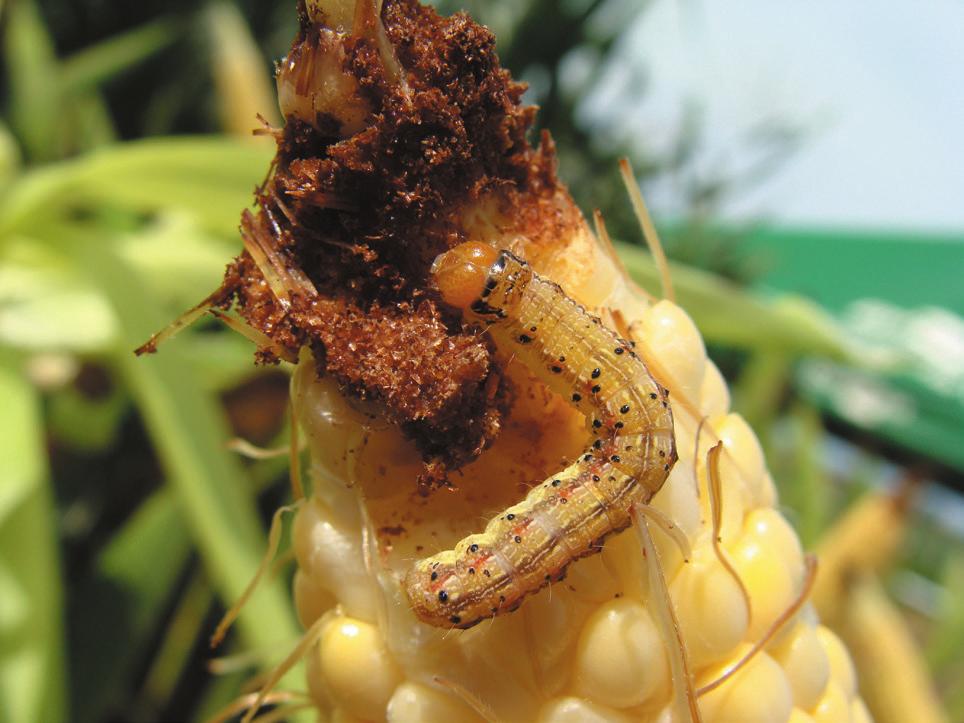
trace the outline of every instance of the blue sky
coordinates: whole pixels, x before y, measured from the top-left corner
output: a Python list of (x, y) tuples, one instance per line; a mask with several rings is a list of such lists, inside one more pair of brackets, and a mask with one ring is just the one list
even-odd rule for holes
[[(657, 0), (621, 40), (618, 60), (585, 101), (582, 113), (612, 130), (611, 119), (618, 114), (623, 132), (633, 133), (649, 148), (670, 145), (687, 101), (698, 101), (704, 115), (704, 147), (699, 159), (704, 169), (742, 169), (754, 160), (747, 139), (752, 129), (774, 120), (804, 128), (806, 142), (766, 182), (726, 204), (722, 211), (733, 218), (762, 213), (780, 223), (964, 231), (964, 4), (958, 0), (815, 0), (792, 2), (776, 0)], [(669, 183), (647, 190), (651, 204), (660, 216), (672, 215), (678, 191)], [(647, 85), (642, 102), (631, 108), (620, 108), (630, 83), (639, 83), (641, 72)]]

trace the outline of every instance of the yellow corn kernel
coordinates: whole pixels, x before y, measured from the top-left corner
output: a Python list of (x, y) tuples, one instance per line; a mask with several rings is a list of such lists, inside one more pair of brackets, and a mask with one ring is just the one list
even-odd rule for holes
[(702, 338), (691, 318), (679, 307), (669, 301), (660, 301), (647, 310), (630, 329), (631, 337), (642, 344), (644, 358), (662, 384), (672, 389), (676, 395), (689, 399), (699, 399), (706, 366), (706, 353)]
[(798, 708), (794, 708), (791, 712), (790, 718), (786, 723), (814, 723), (814, 719), (808, 714)]
[(540, 712), (538, 723), (631, 723), (634, 718), (612, 709), (577, 698), (562, 698), (548, 702)]
[[(734, 465), (739, 463), (741, 452), (740, 448), (726, 451), (720, 458), (720, 476), (722, 481), (720, 491), (721, 523), (719, 537), (724, 546), (734, 542), (744, 534), (744, 526), (749, 496), (746, 492), (745, 483), (741, 478), (733, 473)], [(698, 463), (700, 487), (699, 498), (703, 518), (712, 524), (711, 493), (708, 486), (710, 481), (706, 463), (706, 452), (717, 443), (710, 433), (714, 433), (718, 426), (725, 422), (726, 417), (707, 420), (709, 427), (706, 435), (702, 438)], [(729, 457), (729, 463), (724, 463)]]
[(729, 389), (719, 369), (711, 360), (707, 360), (700, 395), (700, 401), (701, 413), (708, 417), (718, 417), (729, 413), (731, 401)]
[(799, 592), (803, 569), (803, 557), (799, 542), (789, 525), (777, 511), (769, 508), (760, 508), (748, 513), (743, 536), (734, 544), (726, 546), (733, 564), (744, 584), (750, 592), (752, 603), (752, 613), (748, 635), (749, 639), (758, 639), (789, 606)]
[[(691, 460), (684, 458), (677, 461), (659, 494), (652, 500), (651, 505), (669, 518), (675, 526), (679, 528), (691, 543), (698, 540), (704, 529), (704, 520), (698, 497)], [(668, 535), (658, 534), (654, 538), (659, 551), (665, 574), (669, 577), (675, 576), (683, 566), (683, 552)]]
[(670, 698), (670, 674), (662, 639), (647, 609), (641, 603), (621, 598), (600, 606), (587, 622), (580, 636), (574, 665), (575, 689), (583, 697), (620, 708), (635, 707)]
[(873, 723), (873, 719), (870, 714), (863, 700), (858, 698), (853, 701), (851, 705), (851, 719), (852, 723)]
[[(364, 557), (357, 531), (358, 520), (350, 513), (340, 515), (314, 495), (300, 507), (294, 521), (293, 532), (293, 545), (300, 570), (312, 579), (312, 584), (316, 589), (335, 590), (340, 603), (349, 614), (368, 621), (374, 620), (377, 603), (373, 586), (365, 571)], [(306, 619), (311, 617), (311, 613), (301, 613)]]
[(320, 584), (318, 577), (313, 577), (305, 573), (304, 569), (299, 568), (295, 573), (292, 587), (296, 610), (299, 616), (299, 620), (303, 627), (308, 628), (326, 612), (334, 607), (337, 601), (334, 595), (327, 589)]
[(402, 674), (393, 661), (376, 627), (363, 621), (346, 617), (335, 617), (324, 626), (319, 643), (320, 666), (319, 673), (330, 696), (337, 706), (346, 712), (364, 719), (384, 719), (387, 705), (396, 687), (402, 680)]
[(421, 721), (445, 721), (449, 723), (483, 723), (483, 719), (469, 707), (451, 694), (442, 692), (417, 683), (407, 682), (397, 687), (387, 705), (386, 716), (388, 723), (415, 723)]
[(732, 413), (725, 416), (715, 429), (728, 454), (721, 456), (720, 467), (721, 476), (732, 485), (734, 480), (740, 480), (746, 497), (745, 504), (753, 507), (761, 505), (764, 492), (764, 478), (766, 471), (762, 449), (756, 436), (741, 415)]
[(835, 633), (824, 626), (818, 626), (817, 634), (829, 661), (831, 679), (837, 683), (850, 699), (856, 694), (856, 675), (852, 660), (849, 653)]
[(814, 708), (810, 711), (815, 723), (847, 723), (850, 718), (850, 701), (842, 687), (831, 679), (826, 687), (823, 695)]
[[(700, 706), (706, 720), (725, 721), (752, 721), (756, 723), (784, 723), (789, 719), (793, 706), (792, 693), (785, 674), (778, 664), (765, 653), (761, 653), (724, 685), (712, 690), (700, 699)], [(710, 670), (707, 675), (701, 676), (702, 680), (710, 681), (722, 674), (739, 660), (749, 647), (744, 644), (737, 648), (736, 654), (725, 663)]]
[(788, 635), (769, 651), (771, 655), (784, 669), (793, 692), (794, 705), (799, 709), (810, 710), (816, 706), (827, 685), (831, 674), (829, 657), (820, 639), (817, 626), (809, 622), (799, 621)]
[(749, 623), (749, 615), (742, 592), (737, 582), (719, 561), (708, 543), (694, 549), (694, 559), (680, 570), (670, 585), (670, 591), (690, 657), (691, 665), (697, 670), (725, 658), (746, 635)]

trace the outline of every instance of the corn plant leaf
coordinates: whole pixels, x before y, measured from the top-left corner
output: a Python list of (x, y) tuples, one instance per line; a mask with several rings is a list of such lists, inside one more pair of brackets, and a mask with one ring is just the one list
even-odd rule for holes
[(65, 718), (61, 575), (58, 561), (53, 500), (48, 483), (38, 399), (8, 353), (0, 357), (0, 455), (3, 462), (0, 483), (0, 719), (14, 723), (40, 721), (58, 722)]
[[(793, 356), (821, 356), (862, 366), (892, 363), (891, 359), (879, 356), (850, 342), (836, 323), (819, 306), (799, 297), (783, 295), (768, 299), (749, 293), (713, 274), (677, 264), (671, 264), (671, 272), (678, 303), (691, 315), (707, 341), (727, 346), (781, 352)], [(645, 288), (655, 292), (660, 288), (659, 272), (648, 253), (637, 247), (619, 242), (617, 249), (631, 276)]]
[(178, 38), (179, 24), (167, 18), (149, 22), (80, 50), (61, 61), (60, 80), (62, 89), (69, 93), (79, 93), (94, 88), (149, 57)]
[[(71, 244), (79, 266), (90, 271), (92, 280), (105, 291), (116, 312), (119, 324), (117, 366), (129, 387), (156, 446), (173, 491), (213, 583), (227, 606), (239, 597), (258, 564), (266, 543), (250, 491), (245, 491), (245, 474), (238, 461), (223, 447), (229, 433), (216, 401), (201, 388), (190, 365), (180, 356), (177, 339), (165, 346), (163, 353), (137, 358), (131, 350), (167, 321), (135, 271), (121, 260), (107, 245), (89, 241)], [(298, 629), (289, 598), (277, 582), (265, 582), (248, 603), (237, 624), (247, 644), (263, 648), (296, 637)]]
[(3, 51), (9, 86), (11, 122), (29, 157), (36, 160), (46, 160), (58, 157), (61, 147), (58, 105), (58, 66), (53, 44), (36, 3), (31, 0), (18, 0), (6, 9), (3, 37)]
[[(205, 389), (214, 392), (222, 392), (232, 388), (264, 372), (264, 368), (256, 366), (254, 356), (255, 347), (252, 343), (235, 333), (226, 331), (225, 333), (186, 333), (181, 336), (182, 353), (196, 372), (199, 381)], [(288, 367), (282, 365), (281, 371), (288, 371)]]
[(204, 16), (211, 49), (211, 65), (222, 129), (237, 136), (250, 138), (252, 128), (256, 127), (258, 113), (274, 126), (281, 123), (274, 88), (262, 54), (243, 15), (236, 4), (220, 0), (208, 4)]
[(70, 207), (115, 207), (150, 214), (162, 210), (186, 213), (205, 231), (227, 236), (237, 228), (240, 210), (251, 202), (255, 185), (264, 176), (272, 155), (272, 149), (225, 138), (197, 137), (190, 138), (156, 139), (120, 144), (89, 153), (78, 159), (48, 165), (24, 176), (0, 201), (0, 236), (19, 230), (28, 234), (36, 223)]
[(0, 253), (3, 264), (0, 268), (0, 343), (28, 350), (66, 350), (89, 353), (106, 349), (115, 335), (115, 322), (113, 312), (102, 294), (92, 288), (68, 269), (55, 265), (36, 265), (17, 262)]
[(117, 690), (127, 690), (136, 661), (145, 658), (145, 646), (150, 644), (190, 554), (190, 537), (171, 490), (161, 490), (142, 504), (98, 556), (93, 575), (85, 579), (76, 592), (73, 607), (77, 616), (72, 619), (71, 650), (76, 658), (72, 678), (73, 718), (78, 721), (101, 721)]
[(19, 170), (21, 161), (19, 148), (8, 126), (0, 120), (0, 190), (4, 190), (14, 179)]
[[(149, 284), (154, 295), (172, 308), (181, 311), (194, 305), (219, 285), (227, 262), (241, 251), (240, 239), (213, 235), (202, 231), (188, 214), (162, 211), (152, 223), (136, 232), (119, 237), (116, 249), (125, 262), (133, 266)], [(230, 225), (225, 232), (234, 234)]]
[(53, 438), (77, 451), (95, 452), (111, 448), (118, 439), (118, 434), (130, 410), (130, 399), (123, 387), (115, 386), (108, 389), (106, 394), (98, 394), (92, 397), (78, 390), (75, 385), (66, 385), (50, 391), (45, 408), (48, 431)]

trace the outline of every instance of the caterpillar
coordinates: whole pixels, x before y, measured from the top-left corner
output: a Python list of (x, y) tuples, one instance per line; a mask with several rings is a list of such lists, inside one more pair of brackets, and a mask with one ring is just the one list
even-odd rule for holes
[(553, 391), (563, 396), (585, 417), (592, 442), (574, 463), (531, 489), (523, 500), (490, 520), (482, 533), (463, 538), (454, 548), (416, 562), (404, 578), (406, 594), (417, 618), (430, 625), (468, 629), (482, 620), (518, 609), (525, 597), (553, 581), (562, 579), (570, 562), (599, 551), (606, 536), (629, 527), (633, 505), (648, 502), (662, 486), (676, 460), (673, 420), (668, 391), (656, 382), (630, 342), (624, 341), (574, 301), (556, 284), (536, 274), (529, 265), (509, 252), (471, 241), (440, 255), (432, 266), (432, 278), (444, 302), (462, 311), (464, 319), (487, 330), (500, 352), (513, 355)]

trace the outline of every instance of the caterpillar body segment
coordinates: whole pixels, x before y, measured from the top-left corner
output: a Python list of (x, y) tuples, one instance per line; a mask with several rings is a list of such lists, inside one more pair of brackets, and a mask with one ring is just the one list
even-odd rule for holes
[(648, 502), (661, 487), (676, 460), (673, 421), (667, 391), (654, 380), (630, 343), (622, 340), (564, 293), (558, 285), (539, 276), (523, 261), (506, 251), (498, 252), (481, 244), (464, 244), (439, 257), (432, 270), (441, 298), (463, 310), (465, 320), (487, 330), (500, 351), (524, 363), (540, 380), (584, 414), (592, 442), (574, 463), (532, 488), (524, 500), (493, 518), (482, 533), (463, 538), (454, 548), (417, 562), (405, 578), (405, 589), (417, 618), (435, 626), (467, 628), (483, 620), (516, 609), (527, 595), (564, 576), (569, 563), (600, 550), (606, 536), (630, 526), (632, 505)]

